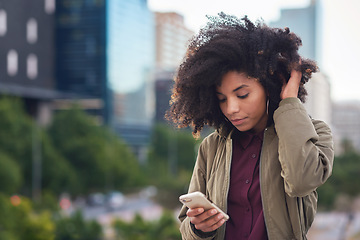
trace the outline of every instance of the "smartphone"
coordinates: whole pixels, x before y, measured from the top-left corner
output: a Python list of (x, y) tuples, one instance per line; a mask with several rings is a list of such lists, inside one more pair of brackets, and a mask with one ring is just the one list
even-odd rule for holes
[(189, 208), (204, 208), (205, 211), (215, 208), (216, 210), (224, 215), (224, 219), (227, 221), (229, 218), (229, 216), (213, 203), (209, 201), (203, 193), (199, 192), (192, 192), (194, 193), (190, 193), (183, 195), (181, 195), (178, 200)]

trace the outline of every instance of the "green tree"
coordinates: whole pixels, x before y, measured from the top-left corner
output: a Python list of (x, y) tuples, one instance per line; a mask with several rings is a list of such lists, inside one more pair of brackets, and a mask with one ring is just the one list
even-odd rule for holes
[(0, 194), (0, 240), (98, 240), (102, 239), (102, 228), (100, 224), (95, 221), (85, 221), (80, 211), (68, 217), (63, 215), (57, 210), (51, 213), (47, 210), (35, 210), (31, 201), (27, 197), (14, 196), (10, 197), (1, 193)]
[(114, 221), (114, 227), (117, 239), (118, 240), (132, 239), (133, 240), (175, 240), (182, 239), (179, 230), (178, 231), (179, 226), (171, 212), (165, 212), (161, 218), (157, 221), (145, 221), (140, 215), (136, 215), (133, 221), (129, 223), (121, 220)]
[[(171, 171), (171, 164), (175, 164), (175, 169), (192, 170), (194, 166), (196, 155), (196, 147), (199, 141), (194, 139), (190, 131), (184, 130), (180, 131), (163, 124), (158, 124), (154, 126), (154, 127), (151, 139), (149, 156), (149, 160), (151, 164), (166, 166)], [(173, 160), (176, 163), (172, 163)]]
[[(74, 170), (71, 167), (61, 156), (54, 147), (45, 131), (35, 124), (35, 123), (26, 113), (22, 101), (16, 98), (5, 97), (0, 100), (0, 126), (1, 130), (0, 139), (0, 151), (7, 156), (3, 158), (12, 160), (4, 160), (3, 171), (13, 174), (12, 176), (16, 178), (17, 169), (19, 169), (22, 177), (21, 193), (25, 194), (29, 196), (31, 193), (33, 177), (33, 169), (34, 143), (38, 144), (41, 164), (42, 179), (41, 184), (43, 188), (47, 188), (56, 193), (60, 193), (76, 186), (77, 181)], [(0, 184), (17, 184), (19, 180), (13, 179), (15, 182), (5, 182), (1, 181)]]
[(60, 217), (55, 220), (56, 226), (56, 235), (55, 240), (102, 240), (102, 229), (100, 224), (93, 220), (91, 221), (85, 221), (82, 215), (79, 211), (71, 216), (67, 217)]
[(27, 116), (24, 110), (22, 103), (19, 99), (13, 98), (4, 98), (0, 100), (0, 125), (1, 129), (0, 140), (0, 149), (6, 154), (17, 163), (21, 171), (24, 182), (23, 189), (31, 189), (31, 176), (32, 164), (31, 158), (32, 154), (31, 150), (32, 132), (32, 127), (33, 127), (31, 119)]
[(340, 155), (335, 157), (332, 175), (325, 184), (318, 189), (319, 197), (319, 205), (326, 208), (332, 208), (336, 198), (340, 194), (344, 194), (351, 197), (355, 197), (360, 194), (360, 185), (355, 183), (360, 182), (360, 154), (354, 149), (349, 141), (344, 141), (342, 146), (345, 151)]
[(11, 198), (3, 194), (0, 194), (0, 240), (53, 240), (55, 236), (54, 234), (55, 226), (51, 218), (50, 213), (45, 211), (39, 212), (33, 211), (32, 205), (30, 200), (24, 197), (20, 197), (16, 196)]
[(6, 193), (9, 194), (13, 194), (19, 191), (22, 183), (22, 179), (21, 172), (19, 165), (10, 157), (6, 154), (0, 151), (0, 184), (0, 192)]
[(72, 165), (63, 157), (55, 147), (47, 133), (43, 130), (41, 140), (42, 156), (42, 186), (43, 190), (51, 192), (58, 195), (64, 192), (72, 193), (76, 193), (79, 188), (79, 178), (76, 174), (76, 172)]
[(176, 130), (163, 124), (156, 124), (153, 130), (150, 147), (148, 164), (146, 165), (147, 175), (149, 179), (149, 183), (158, 187), (159, 194), (157, 196), (157, 201), (164, 206), (171, 209), (178, 207), (179, 205), (178, 196), (187, 191), (188, 185), (194, 165), (196, 157), (196, 147), (199, 141), (194, 139), (191, 132), (187, 130)]
[(104, 158), (108, 160), (106, 165), (103, 166), (106, 177), (106, 183), (107, 189), (116, 188), (124, 189), (125, 190), (129, 190), (134, 187), (144, 186), (146, 180), (142, 171), (141, 170), (139, 162), (134, 155), (129, 147), (126, 145), (124, 141), (107, 129), (103, 127), (103, 138), (105, 143), (104, 150)]
[(141, 178), (140, 169), (137, 160), (125, 144), (115, 135), (106, 128), (97, 124), (93, 117), (87, 114), (81, 109), (74, 107), (74, 108), (57, 113), (54, 118), (53, 122), (48, 131), (53, 143), (71, 166), (76, 171), (77, 179), (79, 183), (77, 193), (86, 193), (90, 191), (95, 191), (102, 190), (106, 188), (121, 188), (130, 187), (138, 183), (137, 179)]

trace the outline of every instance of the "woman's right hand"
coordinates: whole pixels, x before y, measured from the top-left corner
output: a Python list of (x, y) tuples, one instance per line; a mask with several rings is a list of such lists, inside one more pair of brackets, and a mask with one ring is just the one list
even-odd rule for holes
[(225, 220), (223, 214), (219, 212), (215, 209), (210, 209), (206, 211), (205, 212), (203, 208), (198, 208), (194, 209), (188, 209), (187, 213), (186, 213), (189, 218), (191, 223), (194, 224), (195, 228), (203, 232), (209, 232), (213, 231), (217, 229), (225, 223)]

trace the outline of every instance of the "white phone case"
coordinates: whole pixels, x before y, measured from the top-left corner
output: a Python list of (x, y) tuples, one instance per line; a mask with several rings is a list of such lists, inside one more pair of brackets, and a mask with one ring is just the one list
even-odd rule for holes
[(219, 212), (221, 212), (224, 216), (225, 220), (229, 220), (229, 216), (225, 213), (218, 207), (214, 204), (209, 201), (203, 193), (199, 192), (188, 193), (190, 194), (181, 195), (178, 200), (189, 208), (197, 208), (201, 207), (204, 208), (205, 211), (210, 209), (214, 208)]

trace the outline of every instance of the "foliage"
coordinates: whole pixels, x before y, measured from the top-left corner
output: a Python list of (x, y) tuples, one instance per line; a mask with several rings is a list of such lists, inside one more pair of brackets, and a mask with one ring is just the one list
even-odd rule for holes
[(0, 193), (0, 240), (98, 240), (102, 239), (102, 230), (100, 225), (95, 221), (85, 221), (80, 211), (69, 217), (64, 217), (58, 213), (55, 218), (46, 210), (42, 210), (38, 211), (34, 210), (33, 205), (30, 200), (25, 197), (16, 196), (10, 197)]
[(194, 165), (196, 157), (196, 148), (198, 141), (194, 139), (190, 131), (179, 131), (165, 125), (157, 124), (153, 130), (150, 147), (148, 164), (146, 166), (146, 170), (149, 181), (149, 184), (155, 185), (158, 189), (157, 201), (164, 207), (172, 209), (179, 206), (178, 196), (187, 191), (188, 185)]
[(42, 163), (42, 186), (46, 191), (50, 191), (58, 195), (64, 192), (75, 193), (79, 186), (79, 178), (77, 175), (76, 170), (71, 165), (61, 154), (55, 147), (51, 140), (49, 136), (46, 132), (42, 132), (41, 142), (42, 146), (42, 156), (43, 154)]
[(340, 155), (335, 157), (333, 171), (332, 175), (325, 184), (318, 189), (319, 197), (319, 206), (326, 208), (333, 208), (337, 196), (342, 195), (346, 195), (351, 197), (355, 197), (360, 194), (360, 184), (353, 184), (360, 181), (360, 155), (346, 140), (343, 145), (344, 152)]
[(17, 192), (20, 188), (22, 183), (22, 179), (21, 172), (19, 165), (10, 157), (0, 151), (0, 184), (0, 192), (11, 194)]
[(55, 227), (51, 219), (51, 216), (49, 212), (43, 211), (39, 213), (33, 211), (32, 206), (30, 200), (24, 197), (15, 197), (11, 198), (3, 194), (0, 194), (0, 240), (15, 240), (54, 240), (54, 229)]
[[(2, 98), (0, 101), (0, 125), (1, 129), (0, 142), (0, 151), (7, 156), (1, 157), (1, 165), (4, 166), (4, 171), (9, 171), (7, 178), (12, 177), (14, 181), (6, 181), (8, 191), (11, 189), (14, 193), (19, 190), (20, 184), (22, 194), (30, 195), (32, 187), (32, 180), (33, 160), (35, 152), (35, 146), (37, 147), (40, 160), (42, 166), (41, 169), (43, 179), (42, 184), (42, 188), (49, 189), (55, 193), (60, 193), (67, 190), (73, 186), (76, 186), (77, 178), (76, 180), (74, 171), (58, 153), (45, 132), (36, 125), (25, 112), (23, 104), (19, 99), (13, 98)], [(16, 175), (19, 169), (21, 177), (20, 180)], [(0, 188), (5, 188), (2, 185)]]
[[(27, 116), (23, 109), (21, 101), (15, 98), (5, 98), (0, 100), (0, 124), (1, 128), (0, 141), (0, 149), (10, 158), (17, 163), (23, 177), (23, 189), (31, 189), (31, 173), (32, 167), (31, 163), (32, 161), (31, 157), (32, 155), (31, 151), (32, 129), (33, 127), (31, 119)], [(9, 181), (8, 184), (12, 184)]]
[(41, 193), (41, 195), (40, 200), (33, 202), (33, 207), (35, 211), (41, 211), (45, 210), (50, 211), (54, 213), (60, 211), (60, 206), (57, 198), (56, 195), (54, 195), (53, 191), (47, 190), (43, 190)]
[(179, 227), (173, 215), (169, 212), (165, 212), (161, 218), (157, 221), (149, 222), (151, 221), (144, 221), (140, 215), (136, 215), (133, 221), (129, 223), (120, 220), (114, 221), (114, 227), (116, 234), (117, 240), (123, 240), (127, 239), (138, 240), (173, 240), (182, 239), (178, 228)]
[(56, 235), (55, 240), (98, 240), (102, 239), (102, 230), (100, 224), (95, 221), (85, 221), (81, 213), (79, 211), (69, 217), (60, 217), (55, 220), (56, 226)]
[(0, 171), (0, 179), (2, 184), (0, 190), (12, 194), (16, 192), (29, 196), (33, 186), (33, 173), (34, 161), (38, 158), (42, 190), (49, 191), (59, 195), (65, 191), (74, 195), (89, 192), (128, 188), (144, 184), (145, 180), (139, 166), (137, 159), (122, 140), (105, 127), (98, 125), (90, 115), (75, 107), (67, 111), (62, 111), (55, 115), (54, 120), (49, 129), (41, 129), (26, 113), (21, 99), (4, 97), (0, 100), (0, 126), (2, 130), (0, 137), (0, 163), (3, 167)]
[(154, 126), (154, 127), (151, 139), (150, 148), (149, 161), (152, 163), (159, 164), (168, 166), (170, 168), (173, 160), (175, 163), (174, 169), (179, 169), (192, 170), (194, 166), (196, 155), (196, 148), (198, 141), (194, 139), (190, 131), (182, 130), (176, 130), (166, 125), (162, 124), (158, 124)]
[(68, 110), (59, 112), (55, 115), (53, 122), (48, 131), (52, 141), (60, 153), (64, 156), (68, 163), (76, 172), (78, 185), (75, 193), (86, 193), (90, 191), (104, 190), (106, 188), (114, 188), (119, 189), (140, 184), (141, 175), (137, 160), (125, 144), (117, 136), (113, 134), (107, 129), (98, 125), (93, 118), (77, 107)]

